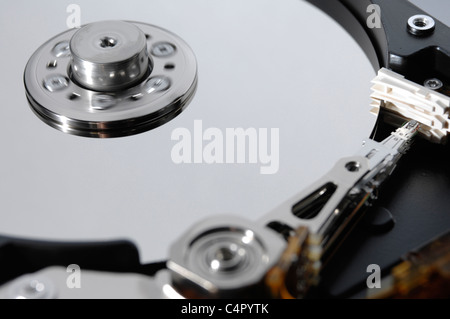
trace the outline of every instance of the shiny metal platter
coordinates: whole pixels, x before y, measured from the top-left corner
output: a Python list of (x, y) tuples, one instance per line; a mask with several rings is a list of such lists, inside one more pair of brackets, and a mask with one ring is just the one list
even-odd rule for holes
[[(308, 3), (296, 0), (279, 2), (271, 0), (226, 1), (210, 0), (182, 0), (109, 2), (78, 0), (82, 25), (105, 20), (137, 21), (157, 26), (179, 35), (192, 49), (198, 62), (198, 82), (196, 94), (185, 110), (172, 120), (152, 130), (132, 136), (110, 139), (95, 139), (65, 134), (45, 124), (32, 111), (27, 100), (23, 78), (25, 68), (31, 56), (45, 42), (68, 29), (67, 24), (73, 17), (69, 1), (5, 2), (0, 3), (0, 67), (2, 71), (0, 94), (2, 100), (0, 134), (1, 155), (0, 164), (0, 234), (26, 238), (65, 241), (80, 241), (128, 239), (137, 244), (143, 262), (166, 259), (170, 245), (194, 223), (208, 217), (229, 213), (254, 221), (312, 183), (330, 169), (339, 158), (353, 154), (373, 129), (376, 118), (369, 113), (370, 80), (376, 75), (360, 47), (335, 21)], [(225, 139), (227, 130), (241, 129), (255, 132), (258, 143), (246, 144), (244, 158), (232, 158), (224, 140), (222, 163), (205, 158), (205, 148), (210, 145), (212, 132)], [(181, 163), (176, 151), (184, 132), (190, 135), (191, 163)], [(257, 157), (253, 158), (247, 153), (256, 150)]]

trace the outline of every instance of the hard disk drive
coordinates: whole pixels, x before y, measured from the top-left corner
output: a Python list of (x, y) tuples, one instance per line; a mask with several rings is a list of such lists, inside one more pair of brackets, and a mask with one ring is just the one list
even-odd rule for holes
[(249, 0), (245, 1), (189, 0), (124, 1), (9, 1), (0, 4), (1, 76), (0, 177), (0, 298), (153, 298), (320, 298), (448, 298), (450, 294), (450, 247), (449, 152), (447, 142), (450, 119), (450, 6), (446, 1), (332, 0)]

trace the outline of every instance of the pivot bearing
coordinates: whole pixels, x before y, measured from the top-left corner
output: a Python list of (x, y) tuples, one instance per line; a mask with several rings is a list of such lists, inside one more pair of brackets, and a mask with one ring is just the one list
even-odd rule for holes
[(263, 278), (267, 272), (279, 259), (285, 243), (280, 237), (268, 229), (259, 227), (243, 219), (232, 216), (222, 216), (214, 219), (204, 221), (196, 225), (176, 241), (170, 250), (170, 259), (167, 265), (172, 275), (172, 283), (175, 289), (184, 296), (195, 298), (209, 297), (222, 298), (236, 297), (263, 296), (265, 292), (261, 287)]

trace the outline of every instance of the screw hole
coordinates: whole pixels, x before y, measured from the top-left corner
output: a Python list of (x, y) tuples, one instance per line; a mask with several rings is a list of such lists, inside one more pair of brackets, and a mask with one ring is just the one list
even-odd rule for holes
[(353, 161), (352, 162), (348, 162), (345, 166), (346, 169), (350, 172), (358, 172), (361, 167), (360, 163)]
[(80, 95), (77, 93), (73, 93), (69, 95), (68, 98), (68, 99), (72, 101), (76, 100), (80, 98)]
[(49, 62), (48, 61), (47, 68), (52, 69), (56, 68), (57, 66), (57, 62), (58, 61), (54, 60)]
[(103, 48), (112, 48), (116, 46), (117, 44), (117, 40), (111, 37), (106, 36), (101, 39), (100, 40), (100, 46)]
[(142, 93), (138, 93), (136, 94), (131, 96), (128, 98), (132, 101), (137, 101), (141, 99), (144, 95)]
[(413, 24), (417, 27), (418, 27), (422, 28), (427, 26), (428, 24), (428, 20), (425, 18), (416, 18), (413, 22)]
[(145, 36), (147, 40), (151, 39), (151, 36), (149, 34), (145, 34)]
[(236, 255), (236, 251), (235, 253), (231, 248), (227, 247), (221, 247), (221, 248), (217, 250), (215, 256), (217, 260), (222, 261), (229, 261), (233, 259)]
[(171, 70), (175, 69), (175, 64), (171, 63), (166, 64), (164, 67), (166, 70)]

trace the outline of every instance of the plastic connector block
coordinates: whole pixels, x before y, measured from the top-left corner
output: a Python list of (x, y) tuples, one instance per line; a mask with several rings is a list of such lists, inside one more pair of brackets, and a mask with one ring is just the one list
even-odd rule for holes
[(372, 113), (378, 114), (381, 108), (390, 112), (407, 120), (416, 120), (422, 124), (420, 132), (424, 137), (433, 142), (443, 144), (447, 142), (447, 136), (450, 131), (450, 121), (449, 117), (450, 107), (450, 97), (406, 79), (401, 75), (385, 68), (381, 68), (373, 81), (371, 99)]

